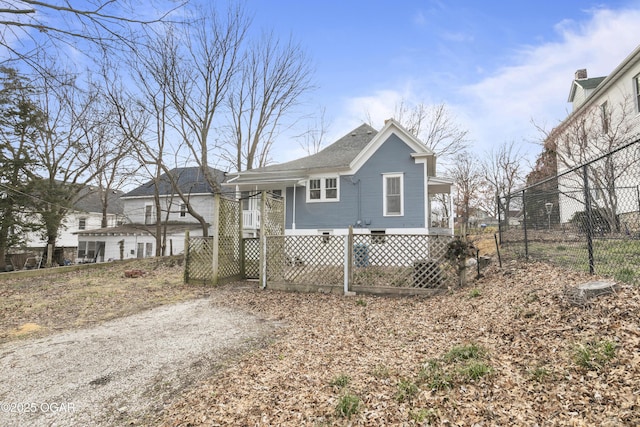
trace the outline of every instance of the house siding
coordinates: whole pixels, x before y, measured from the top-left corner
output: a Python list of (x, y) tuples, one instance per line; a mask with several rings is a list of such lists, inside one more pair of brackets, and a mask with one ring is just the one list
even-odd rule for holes
[[(594, 109), (606, 102), (612, 116), (612, 123), (619, 123), (623, 117), (630, 138), (636, 138), (640, 128), (640, 119), (639, 108), (635, 96), (633, 82), (634, 77), (640, 75), (640, 54), (634, 58), (627, 68), (616, 77), (605, 90), (600, 90), (594, 97), (585, 99), (585, 109)], [(558, 182), (560, 194), (559, 198), (560, 220), (563, 224), (569, 222), (576, 212), (583, 210), (584, 197), (581, 189), (582, 177), (580, 173), (570, 173), (561, 177)], [(640, 166), (632, 165), (616, 178), (616, 196), (619, 201), (617, 214), (623, 214), (637, 211), (637, 207), (640, 202), (634, 191), (623, 188), (626, 187), (635, 187), (637, 183), (637, 177), (640, 172)], [(559, 164), (559, 172), (561, 173), (572, 167), (579, 166), (572, 162), (567, 165)], [(571, 116), (566, 119), (564, 123), (570, 123), (577, 118)], [(602, 150), (596, 150), (592, 153), (594, 157), (602, 154)], [(619, 116), (626, 107), (625, 116)], [(603, 203), (594, 199), (596, 205)], [(556, 137), (562, 138), (564, 132)], [(600, 116), (595, 115), (595, 119), (599, 120)], [(571, 195), (565, 197), (564, 192)], [(559, 151), (564, 149), (560, 146)], [(614, 155), (614, 159), (619, 155)]]
[[(417, 164), (411, 155), (414, 151), (393, 133), (354, 175), (340, 177), (340, 202), (324, 202), (306, 203), (306, 187), (296, 187), (295, 214), (295, 229), (339, 229), (351, 226), (373, 229), (396, 228), (425, 228), (424, 195), (424, 164)], [(403, 197), (404, 203), (404, 215), (389, 217), (383, 216), (383, 177), (384, 173), (402, 173), (404, 177)], [(293, 229), (293, 202), (293, 187), (288, 187), (286, 193), (287, 206), (286, 215), (286, 229)]]
[[(135, 198), (128, 198), (124, 200), (124, 210), (126, 214), (128, 222), (138, 224), (145, 224), (145, 206), (150, 204), (155, 205), (152, 197)], [(177, 196), (172, 199), (165, 197), (161, 197), (162, 215), (162, 220), (165, 221), (167, 209), (171, 211), (167, 221), (172, 222), (197, 223), (198, 221), (187, 212), (185, 217), (180, 217), (180, 206), (184, 202)], [(212, 218), (213, 215), (214, 195), (193, 195), (190, 199), (193, 209), (205, 218)]]

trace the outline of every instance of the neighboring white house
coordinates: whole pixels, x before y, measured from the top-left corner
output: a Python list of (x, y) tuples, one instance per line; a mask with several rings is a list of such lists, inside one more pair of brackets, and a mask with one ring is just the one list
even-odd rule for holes
[[(156, 236), (158, 232), (156, 217), (160, 216), (162, 225), (159, 230), (165, 243), (164, 255), (180, 254), (184, 252), (185, 235), (188, 230), (193, 236), (202, 236), (202, 227), (195, 217), (189, 213), (187, 205), (175, 191), (169, 176), (163, 174), (157, 184), (151, 180), (122, 196), (124, 214), (127, 222), (119, 226), (77, 232), (78, 246), (77, 259), (81, 262), (101, 262), (111, 260), (152, 257), (156, 255), (157, 243)], [(213, 232), (211, 221), (214, 210), (215, 191), (208, 183), (200, 167), (174, 168), (170, 173), (182, 193), (186, 196), (190, 207), (207, 221), (209, 235)], [(225, 172), (210, 168), (211, 173), (220, 184), (225, 178)], [(157, 211), (155, 201), (156, 191), (160, 201), (160, 212)]]
[[(589, 78), (585, 69), (578, 70), (571, 85), (568, 101), (572, 103), (573, 110), (563, 122), (552, 131), (547, 140), (555, 144), (558, 160), (558, 187), (560, 195), (558, 200), (561, 223), (566, 223), (579, 211), (584, 210), (583, 177), (580, 170), (573, 173), (562, 173), (636, 139), (640, 130), (640, 45), (606, 77)], [(638, 212), (639, 202), (637, 192), (625, 190), (638, 187), (640, 172), (640, 163), (637, 158), (631, 159), (627, 153), (620, 153), (598, 162), (592, 163), (588, 173), (590, 194), (596, 207), (612, 211), (612, 215), (621, 218), (626, 214)]]
[[(100, 195), (100, 191), (97, 187), (87, 186), (79, 194), (77, 200), (74, 204), (74, 209), (69, 211), (63, 219), (56, 242), (56, 248), (53, 258), (54, 262), (60, 264), (67, 262), (75, 262), (77, 253), (78, 245), (77, 233), (82, 231), (101, 228), (103, 216), (103, 206)], [(124, 222), (123, 205), (120, 198), (123, 193), (118, 191), (111, 191), (107, 198), (107, 204), (106, 219), (108, 227), (116, 227)], [(35, 251), (41, 254), (46, 250), (46, 240), (36, 233), (29, 233), (26, 237), (25, 248), (29, 251)]]

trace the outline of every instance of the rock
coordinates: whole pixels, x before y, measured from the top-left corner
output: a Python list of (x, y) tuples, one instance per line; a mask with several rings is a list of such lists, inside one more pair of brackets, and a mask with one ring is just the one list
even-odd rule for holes
[(603, 281), (592, 281), (581, 284), (575, 287), (566, 287), (564, 291), (565, 295), (570, 303), (573, 305), (583, 306), (587, 304), (587, 300), (601, 295), (614, 293), (621, 288), (615, 282)]

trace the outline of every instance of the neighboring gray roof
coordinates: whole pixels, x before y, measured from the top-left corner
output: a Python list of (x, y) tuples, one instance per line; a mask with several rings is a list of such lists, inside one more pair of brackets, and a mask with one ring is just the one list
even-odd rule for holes
[(605, 76), (601, 77), (599, 77), (575, 80), (576, 83), (586, 90), (593, 89), (594, 89), (607, 77)]
[(599, 77), (583, 79), (576, 79), (572, 81), (568, 102), (573, 102), (576, 94), (577, 86), (579, 86), (586, 91), (595, 89), (606, 79), (606, 75), (605, 77)]
[(317, 153), (306, 157), (283, 163), (255, 169), (248, 172), (255, 173), (303, 170), (321, 168), (333, 168), (348, 167), (353, 159), (360, 153), (373, 138), (377, 134), (376, 130), (367, 124), (363, 124), (324, 149)]
[[(169, 173), (177, 179), (177, 183), (182, 192), (188, 194), (197, 194), (214, 193), (215, 191), (206, 180), (203, 172), (200, 167), (186, 167), (184, 168), (174, 168)], [(153, 196), (155, 192), (154, 180), (151, 180), (125, 194), (123, 197), (148, 196)], [(158, 191), (160, 195), (170, 195), (174, 193), (170, 178), (166, 174), (162, 174), (158, 184)], [(225, 172), (213, 168), (209, 168), (210, 172), (215, 178), (217, 183), (220, 184), (226, 179)]]
[[(82, 212), (102, 212), (102, 202), (100, 198), (100, 188), (88, 186), (83, 188), (78, 197), (78, 199), (74, 204), (75, 209)], [(107, 198), (107, 213), (112, 214), (123, 214), (123, 204), (121, 197), (124, 193), (120, 191), (111, 191)]]

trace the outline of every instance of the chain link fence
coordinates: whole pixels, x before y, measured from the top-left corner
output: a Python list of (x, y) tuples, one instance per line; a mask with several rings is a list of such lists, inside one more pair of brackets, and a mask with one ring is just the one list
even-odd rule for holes
[(556, 176), (499, 199), (499, 236), (503, 252), (520, 257), (548, 262), (609, 277), (625, 282), (634, 282), (640, 275), (640, 140), (636, 140), (593, 160), (561, 172)]

